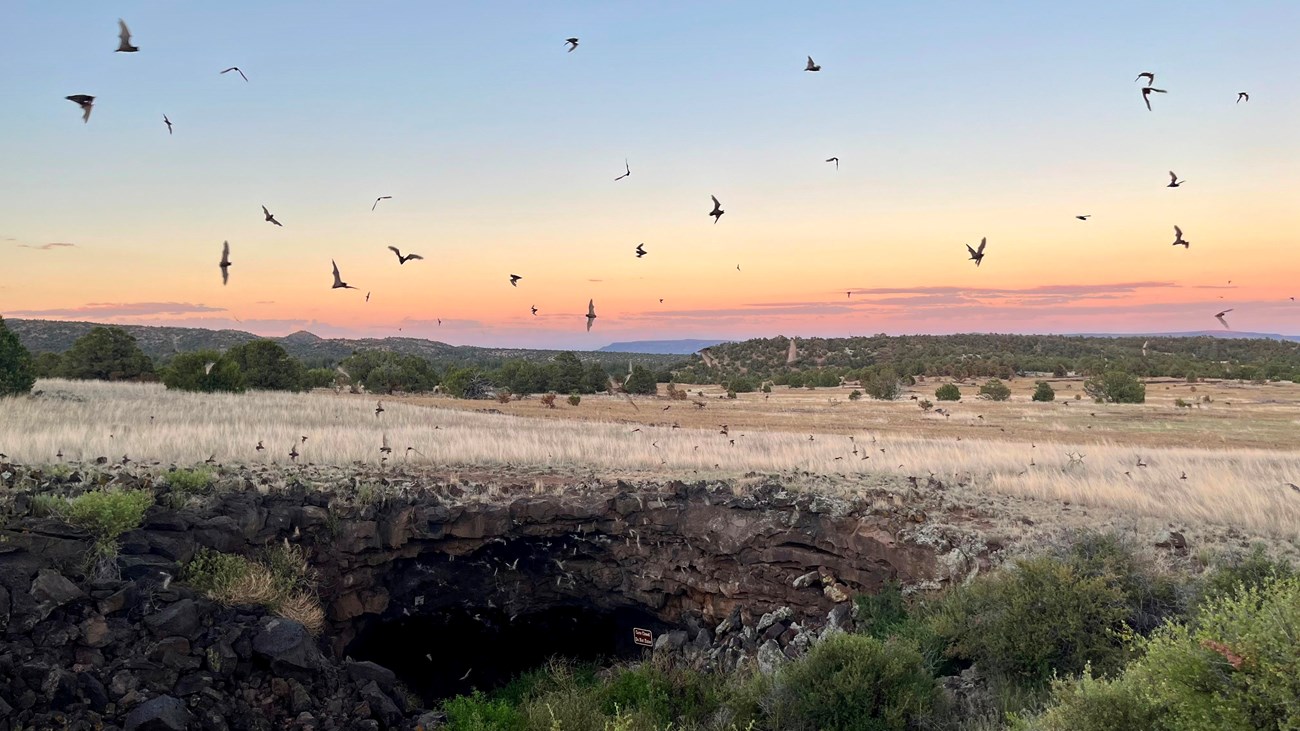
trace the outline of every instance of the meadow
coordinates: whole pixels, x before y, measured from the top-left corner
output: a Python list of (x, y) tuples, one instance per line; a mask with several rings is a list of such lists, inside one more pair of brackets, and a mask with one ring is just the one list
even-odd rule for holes
[[(588, 396), (576, 407), (559, 400), (553, 410), (534, 398), (504, 404), (437, 397), (382, 398), (384, 412), (376, 414), (377, 397), (333, 392), (208, 394), (168, 391), (160, 385), (48, 380), (37, 383), (38, 396), (0, 401), (0, 452), (16, 462), (34, 464), (129, 458), (135, 462), (291, 465), (290, 450), (298, 452), (297, 463), (445, 469), (512, 467), (571, 473), (729, 479), (752, 472), (823, 475), (822, 489), (850, 492), (865, 484), (904, 484), (907, 477), (935, 478), (970, 491), (1099, 507), (1152, 518), (1225, 525), (1283, 540), (1300, 538), (1300, 481), (1297, 387), (1202, 385), (1197, 393), (1212, 397), (1201, 409), (1177, 408), (1156, 398), (1142, 406), (1104, 406), (1085, 401), (1029, 403), (1022, 388), (1007, 402), (966, 401), (946, 404), (950, 416), (922, 412), (915, 401), (851, 401), (837, 389), (745, 394), (734, 400), (692, 386), (692, 397), (706, 405), (661, 397)], [(1161, 385), (1151, 384), (1148, 392), (1158, 397)]]

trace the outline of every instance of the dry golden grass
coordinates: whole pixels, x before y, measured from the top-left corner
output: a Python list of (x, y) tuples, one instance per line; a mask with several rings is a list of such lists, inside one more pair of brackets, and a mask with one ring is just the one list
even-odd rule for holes
[[(287, 463), (291, 445), (301, 454), (300, 462), (340, 465), (354, 463), (442, 467), (532, 467), (613, 475), (631, 473), (667, 476), (734, 477), (748, 472), (807, 473), (843, 478), (843, 485), (862, 485), (865, 477), (895, 483), (908, 476), (937, 478), (977, 491), (1098, 507), (1179, 521), (1207, 521), (1292, 540), (1300, 533), (1300, 494), (1285, 485), (1300, 482), (1300, 456), (1294, 427), (1285, 438), (1269, 436), (1300, 417), (1296, 405), (1259, 402), (1295, 397), (1295, 388), (1209, 386), (1214, 402), (1189, 417), (1170, 417), (1173, 408), (1159, 405), (1160, 385), (1149, 386), (1153, 403), (1141, 406), (964, 402), (952, 406), (952, 418), (922, 414), (915, 402), (847, 402), (844, 392), (831, 389), (707, 400), (703, 411), (686, 401), (639, 399), (636, 410), (621, 397), (586, 397), (578, 407), (542, 408), (533, 400), (503, 405), (432, 398), (384, 399), (385, 413), (374, 415), (375, 397), (312, 393), (189, 394), (165, 391), (161, 386), (47, 381), (43, 397), (5, 401), (0, 430), (0, 449), (21, 463), (51, 463), (60, 449), (67, 459), (84, 460), (100, 456), (191, 465), (212, 456), (221, 463)], [(1253, 447), (1222, 446), (1208, 435), (1185, 441), (1148, 422), (1169, 418), (1206, 419), (1208, 413)], [(520, 415), (476, 413), (491, 408), (509, 409)], [(386, 461), (380, 451), (386, 437), (393, 453)], [(670, 427), (681, 411), (681, 428)], [(1068, 453), (1084, 455), (1072, 464)], [(833, 393), (840, 405), (825, 403)], [(253, 449), (260, 439), (267, 451)]]

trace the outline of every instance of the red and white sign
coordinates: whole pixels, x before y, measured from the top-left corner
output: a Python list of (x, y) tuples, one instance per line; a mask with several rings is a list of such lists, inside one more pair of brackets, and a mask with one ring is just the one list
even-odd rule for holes
[(640, 646), (652, 647), (654, 639), (653, 633), (649, 629), (633, 628), (633, 637), (634, 643)]

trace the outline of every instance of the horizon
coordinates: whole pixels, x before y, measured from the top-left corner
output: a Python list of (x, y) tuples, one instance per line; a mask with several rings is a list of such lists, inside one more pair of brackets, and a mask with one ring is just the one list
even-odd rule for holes
[[(965, 331), (945, 333), (879, 333), (844, 335), (815, 335), (779, 333), (741, 338), (671, 338), (610, 341), (590, 348), (525, 346), (513, 344), (481, 345), (454, 343), (436, 339), (402, 334), (381, 336), (374, 339), (411, 339), (431, 341), (453, 346), (527, 350), (595, 352), (621, 344), (671, 343), (689, 341), (706, 341), (714, 344), (741, 343), (748, 340), (784, 337), (793, 340), (867, 338), (880, 336), (893, 337), (956, 337), (970, 335), (1010, 335), (1019, 336), (1116, 338), (1131, 337), (1194, 337), (1207, 336), (1224, 338), (1300, 340), (1300, 334), (1229, 331), (1221, 332), (1209, 329), (1191, 331), (1173, 332), (1138, 331), (1134, 332), (1033, 332)], [(353, 340), (368, 339), (372, 336), (324, 335), (308, 330), (295, 330), (279, 334), (258, 333), (238, 328), (210, 328), (198, 326), (164, 325), (149, 325), (138, 323), (117, 323), (82, 320), (43, 320), (36, 318), (6, 318), (0, 314), (0, 320), (32, 320), (103, 326), (188, 327), (216, 332), (222, 330), (251, 334), (261, 338), (280, 339), (303, 334), (326, 340)], [(604, 351), (638, 354), (642, 351)], [(685, 355), (689, 355), (714, 345), (707, 345)]]
[[(875, 9), (840, 2), (809, 9), (758, 3), (739, 14), (726, 7), (579, 3), (558, 10), (508, 2), (443, 8), (402, 1), (384, 8), (234, 2), (201, 8), (146, 1), (112, 11), (21, 4), (0, 61), (12, 71), (0, 146), (7, 170), (0, 187), (0, 316), (238, 330), (262, 336), (410, 337), (463, 345), (588, 350), (626, 341), (770, 337), (781, 331), (800, 337), (975, 333), (1112, 335), (1215, 331), (1215, 313), (1232, 307), (1225, 336), (1246, 332), (1295, 336), (1300, 253), (1288, 236), (1300, 228), (1291, 192), (1300, 188), (1300, 66), (1291, 49), (1300, 6), (1272, 1), (1217, 7), (1107, 2), (1081, 8), (1020, 6), (993, 13), (955, 1)], [(1159, 88), (1148, 113), (1133, 77), (1154, 70)], [(130, 25), (139, 53), (115, 54), (118, 15)], [(223, 240), (231, 244), (230, 284), (223, 287), (217, 263)], [(96, 95), (88, 124), (64, 95)], [(330, 291), (330, 259), (359, 290)], [(988, 237), (987, 259), (975, 268), (964, 249)], [(387, 245), (426, 256), (399, 266)], [(585, 299), (594, 299), (599, 317), (585, 332)], [(716, 224), (708, 217), (712, 194), (727, 212)], [(1170, 247), (1178, 224), (1192, 246)], [(456, 28), (430, 44), (427, 27)], [(1160, 17), (1159, 34), (1133, 17)], [(1188, 183), (1167, 189), (1170, 168)], [(263, 221), (265, 204), (285, 226)], [(807, 54), (824, 69), (804, 72)], [(219, 70), (243, 68), (250, 82)]]

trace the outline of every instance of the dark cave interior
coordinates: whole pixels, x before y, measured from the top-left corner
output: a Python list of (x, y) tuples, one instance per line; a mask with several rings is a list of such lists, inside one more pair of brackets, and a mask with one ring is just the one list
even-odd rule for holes
[(477, 690), (487, 692), (504, 686), (520, 674), (541, 666), (553, 657), (600, 663), (637, 658), (650, 651), (633, 643), (633, 628), (645, 628), (657, 635), (667, 627), (648, 612), (635, 608), (604, 609), (569, 602), (512, 617), (496, 609), (450, 608), (441, 612), (367, 621), (345, 652), (354, 659), (373, 661), (394, 671), (400, 681), (427, 703)]

